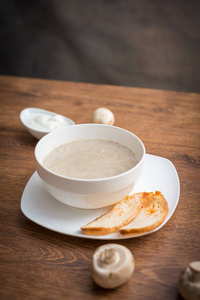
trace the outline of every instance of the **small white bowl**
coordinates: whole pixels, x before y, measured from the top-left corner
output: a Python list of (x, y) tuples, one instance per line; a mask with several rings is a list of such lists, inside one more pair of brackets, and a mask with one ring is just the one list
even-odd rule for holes
[(70, 126), (75, 124), (74, 121), (64, 116), (62, 116), (53, 112), (48, 111), (43, 109), (35, 108), (27, 108), (23, 110), (22, 110), (20, 114), (20, 117), (21, 121), (26, 128), (32, 135), (38, 139), (42, 138), (44, 136), (52, 131), (53, 130), (39, 130), (35, 128), (29, 124), (30, 119), (35, 115), (41, 114), (54, 117), (55, 116), (59, 116), (63, 118), (63, 120), (67, 120), (66, 124), (69, 124), (65, 126)]
[[(68, 205), (79, 208), (90, 209), (94, 209), (108, 206), (113, 204), (122, 199), (131, 192), (136, 182), (142, 173), (145, 154), (145, 148), (141, 140), (136, 136), (130, 132), (118, 127), (99, 124), (82, 124), (58, 129), (43, 137), (36, 145), (35, 152), (37, 171), (45, 186), (49, 193), (58, 200)], [(135, 153), (138, 162), (135, 167), (121, 174), (111, 177), (99, 179), (75, 179), (56, 174), (44, 167), (42, 163), (45, 156), (54, 148), (62, 144), (73, 141), (78, 139), (104, 139), (114, 141), (126, 146)]]

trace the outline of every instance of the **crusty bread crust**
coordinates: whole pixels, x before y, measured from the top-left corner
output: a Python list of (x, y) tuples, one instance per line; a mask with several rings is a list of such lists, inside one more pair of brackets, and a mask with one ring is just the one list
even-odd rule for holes
[(154, 193), (148, 193), (147, 197), (143, 200), (143, 207), (139, 214), (127, 225), (120, 228), (120, 230), (119, 230), (121, 234), (132, 234), (149, 232), (149, 231), (153, 230), (161, 225), (164, 221), (167, 215), (169, 210), (167, 201), (164, 197), (160, 192), (156, 191), (154, 195)]
[(118, 231), (119, 229), (120, 228), (131, 222), (140, 212), (141, 211), (144, 199), (146, 199), (147, 195), (147, 193), (143, 192), (145, 193), (138, 193), (133, 195), (127, 196), (123, 199), (114, 205), (114, 206), (111, 211), (105, 214), (104, 214), (97, 218), (93, 221), (82, 227), (81, 226), (81, 230), (86, 234), (99, 235), (111, 234), (110, 233)]

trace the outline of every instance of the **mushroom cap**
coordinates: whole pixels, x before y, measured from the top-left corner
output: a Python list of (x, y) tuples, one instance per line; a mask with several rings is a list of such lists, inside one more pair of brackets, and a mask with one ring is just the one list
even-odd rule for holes
[(200, 298), (200, 262), (196, 261), (192, 262), (186, 267), (186, 268), (182, 270), (179, 277), (178, 288), (181, 295), (185, 300), (199, 300)]
[(100, 286), (104, 288), (109, 289), (115, 288), (123, 284), (128, 280), (129, 280), (132, 275), (134, 271), (134, 259), (132, 254), (129, 249), (122, 245), (116, 244), (105, 244), (107, 245), (100, 246), (95, 252), (93, 256), (92, 265), (92, 276), (95, 282)]
[(95, 110), (92, 115), (91, 122), (94, 123), (110, 125), (113, 125), (115, 120), (114, 115), (109, 109), (105, 108), (99, 108)]

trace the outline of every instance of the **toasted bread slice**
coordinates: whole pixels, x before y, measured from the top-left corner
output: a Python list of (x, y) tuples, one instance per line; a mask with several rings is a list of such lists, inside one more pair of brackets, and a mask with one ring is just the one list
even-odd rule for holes
[(139, 214), (127, 225), (120, 228), (120, 233), (123, 234), (142, 233), (150, 231), (158, 227), (162, 224), (165, 219), (167, 215), (169, 210), (168, 208), (168, 204), (165, 198), (164, 197), (160, 192), (156, 191), (155, 194), (151, 192), (147, 195), (146, 199), (144, 199), (143, 203), (143, 207)]
[(115, 204), (111, 211), (107, 213), (102, 215), (93, 221), (82, 227), (81, 228), (84, 233), (96, 235), (107, 234), (117, 231), (123, 226), (124, 226), (133, 220), (140, 211), (141, 211), (143, 199), (146, 197), (147, 193), (138, 193), (133, 195), (127, 196), (120, 201)]

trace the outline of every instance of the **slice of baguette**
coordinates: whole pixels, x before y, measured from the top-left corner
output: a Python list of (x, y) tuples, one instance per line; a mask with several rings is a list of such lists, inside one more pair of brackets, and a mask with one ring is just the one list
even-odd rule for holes
[(107, 213), (102, 215), (93, 221), (82, 227), (81, 228), (82, 231), (86, 234), (100, 235), (107, 234), (118, 231), (122, 226), (124, 226), (133, 220), (136, 216), (141, 211), (142, 207), (142, 203), (147, 194), (148, 193), (138, 193), (133, 195), (127, 196), (123, 199), (116, 203), (112, 209), (112, 210)]
[(168, 204), (164, 197), (160, 192), (156, 191), (155, 194), (151, 192), (147, 195), (146, 199), (144, 199), (143, 203), (143, 207), (139, 214), (127, 225), (120, 228), (120, 233), (123, 234), (142, 233), (150, 231), (158, 227), (162, 224), (165, 219), (167, 215), (169, 210), (168, 208)]

